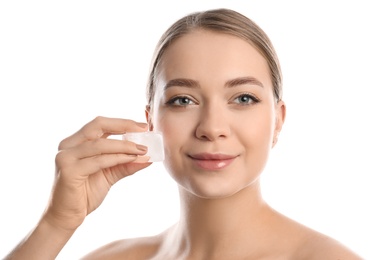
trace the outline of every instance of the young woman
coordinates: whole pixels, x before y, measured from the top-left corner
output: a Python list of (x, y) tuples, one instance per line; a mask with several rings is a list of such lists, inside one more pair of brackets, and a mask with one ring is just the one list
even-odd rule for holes
[(50, 201), (38, 225), (10, 254), (7, 259), (54, 259), (86, 217), (102, 203), (111, 186), (121, 179), (150, 165), (144, 156), (148, 148), (128, 141), (106, 139), (113, 134), (122, 134), (128, 132), (159, 131), (163, 134), (166, 157), (164, 164), (168, 172), (178, 184), (181, 206), (181, 215), (178, 223), (157, 236), (115, 241), (88, 254), (84, 259), (303, 259), (362, 259), (353, 252), (333, 239), (294, 221), (272, 209), (262, 198), (259, 183), (259, 177), (265, 167), (271, 150), (276, 144), (285, 119), (286, 108), (282, 98), (282, 78), (277, 56), (270, 41), (264, 32), (248, 18), (232, 10), (219, 9), (191, 14), (180, 19), (167, 30), (158, 44), (152, 66), (148, 88), (148, 100), (146, 108), (147, 124), (124, 119), (98, 117), (61, 142), (56, 160), (57, 175)]

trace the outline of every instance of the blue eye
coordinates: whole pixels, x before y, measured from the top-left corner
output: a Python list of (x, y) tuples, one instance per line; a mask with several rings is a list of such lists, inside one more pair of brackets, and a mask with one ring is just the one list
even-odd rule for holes
[(195, 104), (191, 99), (185, 96), (178, 96), (171, 99), (167, 102), (168, 105), (177, 106), (186, 106)]
[(248, 105), (258, 103), (261, 101), (256, 97), (250, 94), (242, 94), (235, 98), (233, 102), (239, 104), (244, 105)]

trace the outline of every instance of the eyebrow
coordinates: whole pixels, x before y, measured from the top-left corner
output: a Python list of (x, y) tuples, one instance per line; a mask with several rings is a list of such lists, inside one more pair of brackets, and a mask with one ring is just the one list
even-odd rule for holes
[(227, 81), (224, 86), (229, 88), (241, 85), (257, 85), (263, 88), (264, 88), (264, 85), (257, 79), (253, 77), (240, 77)]
[(164, 88), (164, 90), (165, 90), (171, 87), (181, 87), (196, 88), (200, 88), (199, 82), (194, 80), (182, 78), (176, 78), (178, 79), (173, 79), (168, 81)]
[[(257, 79), (253, 77), (247, 76), (249, 77), (240, 77), (229, 80), (225, 83), (225, 87), (230, 88), (242, 85), (257, 85), (263, 88), (264, 88), (264, 85)], [(168, 81), (164, 88), (164, 90), (165, 90), (171, 87), (179, 87), (196, 88), (200, 88), (200, 86), (199, 82), (191, 79), (181, 78), (176, 78), (178, 79), (173, 79)]]

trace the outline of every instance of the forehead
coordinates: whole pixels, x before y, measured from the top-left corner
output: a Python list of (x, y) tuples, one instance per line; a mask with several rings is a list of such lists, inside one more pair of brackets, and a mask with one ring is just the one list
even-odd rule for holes
[(176, 78), (188, 78), (200, 81), (224, 81), (238, 77), (249, 76), (257, 78), (265, 85), (272, 86), (269, 68), (267, 62), (257, 49), (246, 41), (236, 36), (228, 34), (205, 30), (195, 30), (177, 39), (168, 47), (163, 56), (159, 68), (159, 80), (164, 82)]

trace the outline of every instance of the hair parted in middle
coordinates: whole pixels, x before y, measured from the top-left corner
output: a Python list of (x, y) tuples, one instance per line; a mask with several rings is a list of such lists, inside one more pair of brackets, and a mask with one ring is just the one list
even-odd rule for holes
[(266, 60), (270, 70), (274, 96), (277, 102), (281, 100), (282, 96), (282, 75), (278, 57), (274, 48), (269, 38), (266, 34), (257, 24), (247, 17), (233, 10), (223, 8), (191, 13), (183, 17), (169, 27), (161, 37), (156, 47), (152, 61), (147, 87), (147, 103), (150, 108), (154, 99), (156, 79), (158, 74), (158, 69), (165, 51), (171, 44), (175, 40), (195, 30), (206, 30), (229, 34), (240, 38), (248, 42), (257, 49)]

